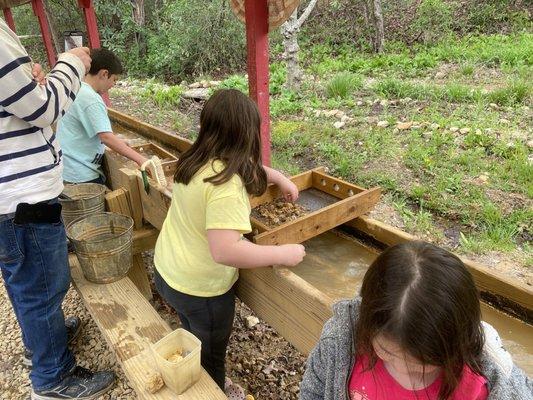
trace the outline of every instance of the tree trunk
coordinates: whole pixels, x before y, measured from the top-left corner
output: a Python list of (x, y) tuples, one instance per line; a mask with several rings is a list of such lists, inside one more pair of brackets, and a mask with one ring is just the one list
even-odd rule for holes
[(373, 0), (374, 20), (375, 27), (374, 28), (375, 33), (374, 48), (375, 52), (382, 53), (384, 49), (384, 25), (382, 11), (381, 0)]
[(286, 86), (290, 90), (296, 91), (300, 89), (302, 78), (302, 72), (299, 63), (299, 53), (298, 34), (302, 25), (307, 19), (319, 0), (310, 0), (299, 18), (298, 15), (298, 9), (295, 10), (289, 19), (281, 27), (281, 32), (283, 37), (284, 53), (284, 58), (287, 64), (287, 82)]
[(296, 91), (300, 89), (302, 78), (302, 72), (299, 63), (299, 53), (298, 34), (299, 30), (297, 16), (298, 9), (296, 9), (289, 19), (281, 26), (281, 31), (283, 38), (284, 51), (283, 56), (287, 64), (287, 80), (286, 85), (289, 90)]
[(145, 9), (144, 0), (131, 0), (132, 5), (133, 9), (133, 18), (139, 30), (135, 34), (138, 47), (141, 55), (146, 55), (146, 43), (144, 35), (145, 17)]
[(383, 52), (384, 48), (384, 29), (382, 11), (381, 0), (367, 0), (364, 2), (365, 16), (365, 20), (367, 23), (371, 33), (371, 38), (372, 46), (373, 50), (377, 53)]

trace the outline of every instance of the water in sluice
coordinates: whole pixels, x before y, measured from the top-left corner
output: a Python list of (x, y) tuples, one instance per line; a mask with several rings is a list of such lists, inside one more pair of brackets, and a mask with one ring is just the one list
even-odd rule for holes
[[(292, 271), (335, 300), (352, 297), (359, 292), (362, 280), (368, 266), (377, 256), (378, 252), (343, 234), (339, 234), (333, 231), (329, 231), (304, 243), (307, 255), (302, 263), (296, 267), (291, 269)], [(505, 348), (512, 354), (513, 360), (531, 376), (533, 376), (533, 327), (493, 308), (486, 304), (482, 303), (482, 309), (483, 319), (493, 326), (499, 332)]]

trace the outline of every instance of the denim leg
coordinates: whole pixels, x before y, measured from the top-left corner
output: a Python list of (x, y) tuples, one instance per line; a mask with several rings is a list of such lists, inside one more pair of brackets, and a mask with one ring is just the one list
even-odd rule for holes
[(225, 374), (225, 361), (226, 351), (232, 329), (235, 311), (235, 293), (233, 288), (223, 295), (211, 297), (198, 297), (179, 292), (168, 285), (156, 271), (155, 278), (155, 284), (160, 294), (177, 312), (184, 328), (192, 333), (202, 342), (201, 359), (202, 365), (220, 388), (224, 390)]
[(31, 379), (34, 389), (47, 389), (58, 383), (75, 364), (74, 358), (67, 346), (67, 335), (61, 305), (70, 283), (70, 276), (65, 231), (62, 223), (54, 224), (30, 224), (18, 225), (13, 223), (13, 219), (0, 220), (0, 266), (7, 290), (24, 337), (25, 344), (33, 351)]

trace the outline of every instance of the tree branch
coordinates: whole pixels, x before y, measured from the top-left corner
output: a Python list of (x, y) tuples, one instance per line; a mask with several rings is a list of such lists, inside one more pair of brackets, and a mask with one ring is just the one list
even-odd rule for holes
[(309, 16), (316, 5), (318, 1), (319, 0), (310, 0), (309, 4), (307, 6), (304, 11), (297, 20), (295, 27), (298, 31)]

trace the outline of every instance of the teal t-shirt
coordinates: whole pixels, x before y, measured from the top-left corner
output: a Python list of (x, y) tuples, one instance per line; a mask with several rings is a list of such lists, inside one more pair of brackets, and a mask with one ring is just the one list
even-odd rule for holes
[(111, 123), (108, 116), (106, 106), (100, 95), (87, 83), (82, 83), (81, 87), (75, 100), (65, 115), (59, 120), (57, 128), (57, 136), (63, 152), (63, 180), (72, 183), (78, 183), (90, 181), (104, 175), (101, 169), (101, 165), (105, 148), (97, 134), (112, 131)]

